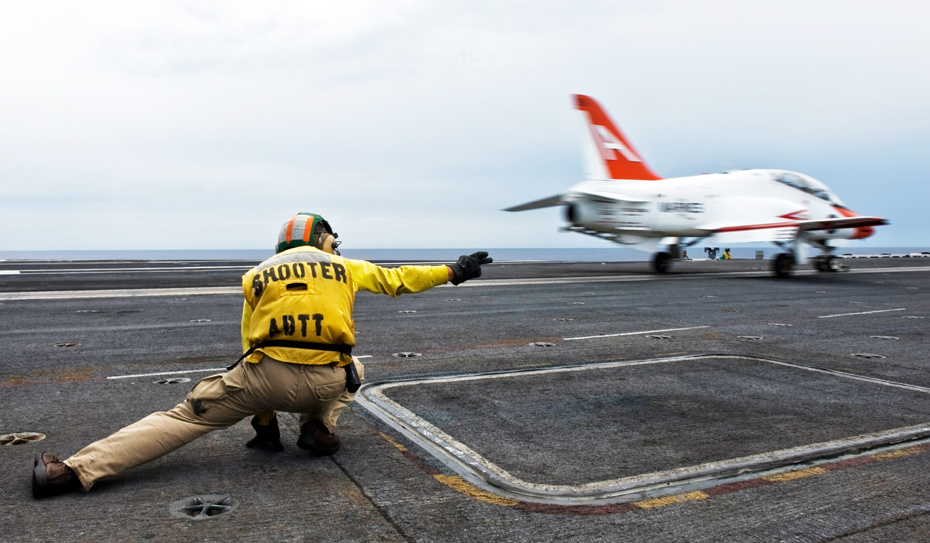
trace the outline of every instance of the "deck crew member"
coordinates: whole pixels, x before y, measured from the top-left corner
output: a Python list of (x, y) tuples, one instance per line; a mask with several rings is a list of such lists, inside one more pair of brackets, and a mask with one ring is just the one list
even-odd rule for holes
[(77, 489), (89, 491), (95, 482), (162, 456), (214, 430), (226, 428), (251, 415), (257, 434), (248, 446), (274, 450), (281, 449), (275, 411), (300, 413), (299, 447), (317, 454), (334, 454), (341, 444), (335, 431), (338, 414), (354, 399), (354, 392), (365, 373), (360, 363), (350, 354), (356, 340), (352, 315), (355, 293), (360, 290), (392, 295), (421, 292), (450, 281), (455, 285), (481, 275), (481, 265), (492, 262), (485, 251), (463, 256), (449, 266), (428, 266), (416, 265), (385, 269), (366, 261), (344, 258), (337, 253), (337, 235), (321, 216), (302, 212), (289, 219), (281, 228), (275, 255), (244, 274), (242, 283), (244, 302), (241, 328), (245, 355), (230, 371), (204, 378), (191, 389), (185, 400), (169, 411), (154, 413), (84, 448), (63, 462), (50, 452), (37, 453), (33, 468), (33, 496), (39, 498)]

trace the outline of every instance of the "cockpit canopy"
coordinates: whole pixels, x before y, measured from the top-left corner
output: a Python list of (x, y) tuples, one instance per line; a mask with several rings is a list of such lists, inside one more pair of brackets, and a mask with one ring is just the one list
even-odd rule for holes
[(774, 179), (779, 182), (797, 189), (801, 190), (818, 198), (826, 201), (836, 206), (845, 207), (841, 200), (823, 183), (809, 176), (791, 171), (772, 170), (771, 173)]

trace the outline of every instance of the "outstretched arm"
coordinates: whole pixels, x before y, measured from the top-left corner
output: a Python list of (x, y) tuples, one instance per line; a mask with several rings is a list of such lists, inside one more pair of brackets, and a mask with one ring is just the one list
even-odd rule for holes
[(443, 266), (410, 265), (393, 268), (383, 268), (367, 261), (346, 259), (356, 289), (395, 296), (403, 294), (420, 292), (450, 282), (456, 285), (481, 275), (481, 265), (493, 262), (486, 252), (478, 252), (471, 255), (462, 255), (454, 264)]

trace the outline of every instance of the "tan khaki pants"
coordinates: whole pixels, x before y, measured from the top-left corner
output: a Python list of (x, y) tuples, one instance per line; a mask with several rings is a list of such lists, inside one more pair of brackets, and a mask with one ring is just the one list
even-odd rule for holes
[[(186, 400), (167, 412), (156, 412), (86, 447), (65, 461), (77, 474), (86, 492), (96, 481), (158, 458), (212, 431), (232, 426), (244, 418), (263, 411), (274, 410), (301, 414), (300, 424), (312, 419), (320, 420), (333, 431), (339, 415), (354, 399), (355, 395), (345, 390), (345, 369), (329, 365), (305, 365), (284, 363), (266, 356), (259, 364), (243, 363), (227, 373), (209, 376), (197, 383), (189, 393)], [(356, 366), (360, 376), (364, 379), (364, 368), (356, 358)]]

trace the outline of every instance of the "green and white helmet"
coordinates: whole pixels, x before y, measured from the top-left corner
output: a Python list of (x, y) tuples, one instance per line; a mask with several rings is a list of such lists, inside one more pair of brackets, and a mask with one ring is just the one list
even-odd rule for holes
[[(323, 249), (323, 244), (327, 234), (337, 238), (330, 225), (322, 216), (306, 212), (302, 212), (289, 219), (282, 227), (279, 233), (276, 249), (276, 254), (295, 247), (306, 246), (313, 246), (319, 249)], [(333, 245), (338, 245), (338, 242)]]

